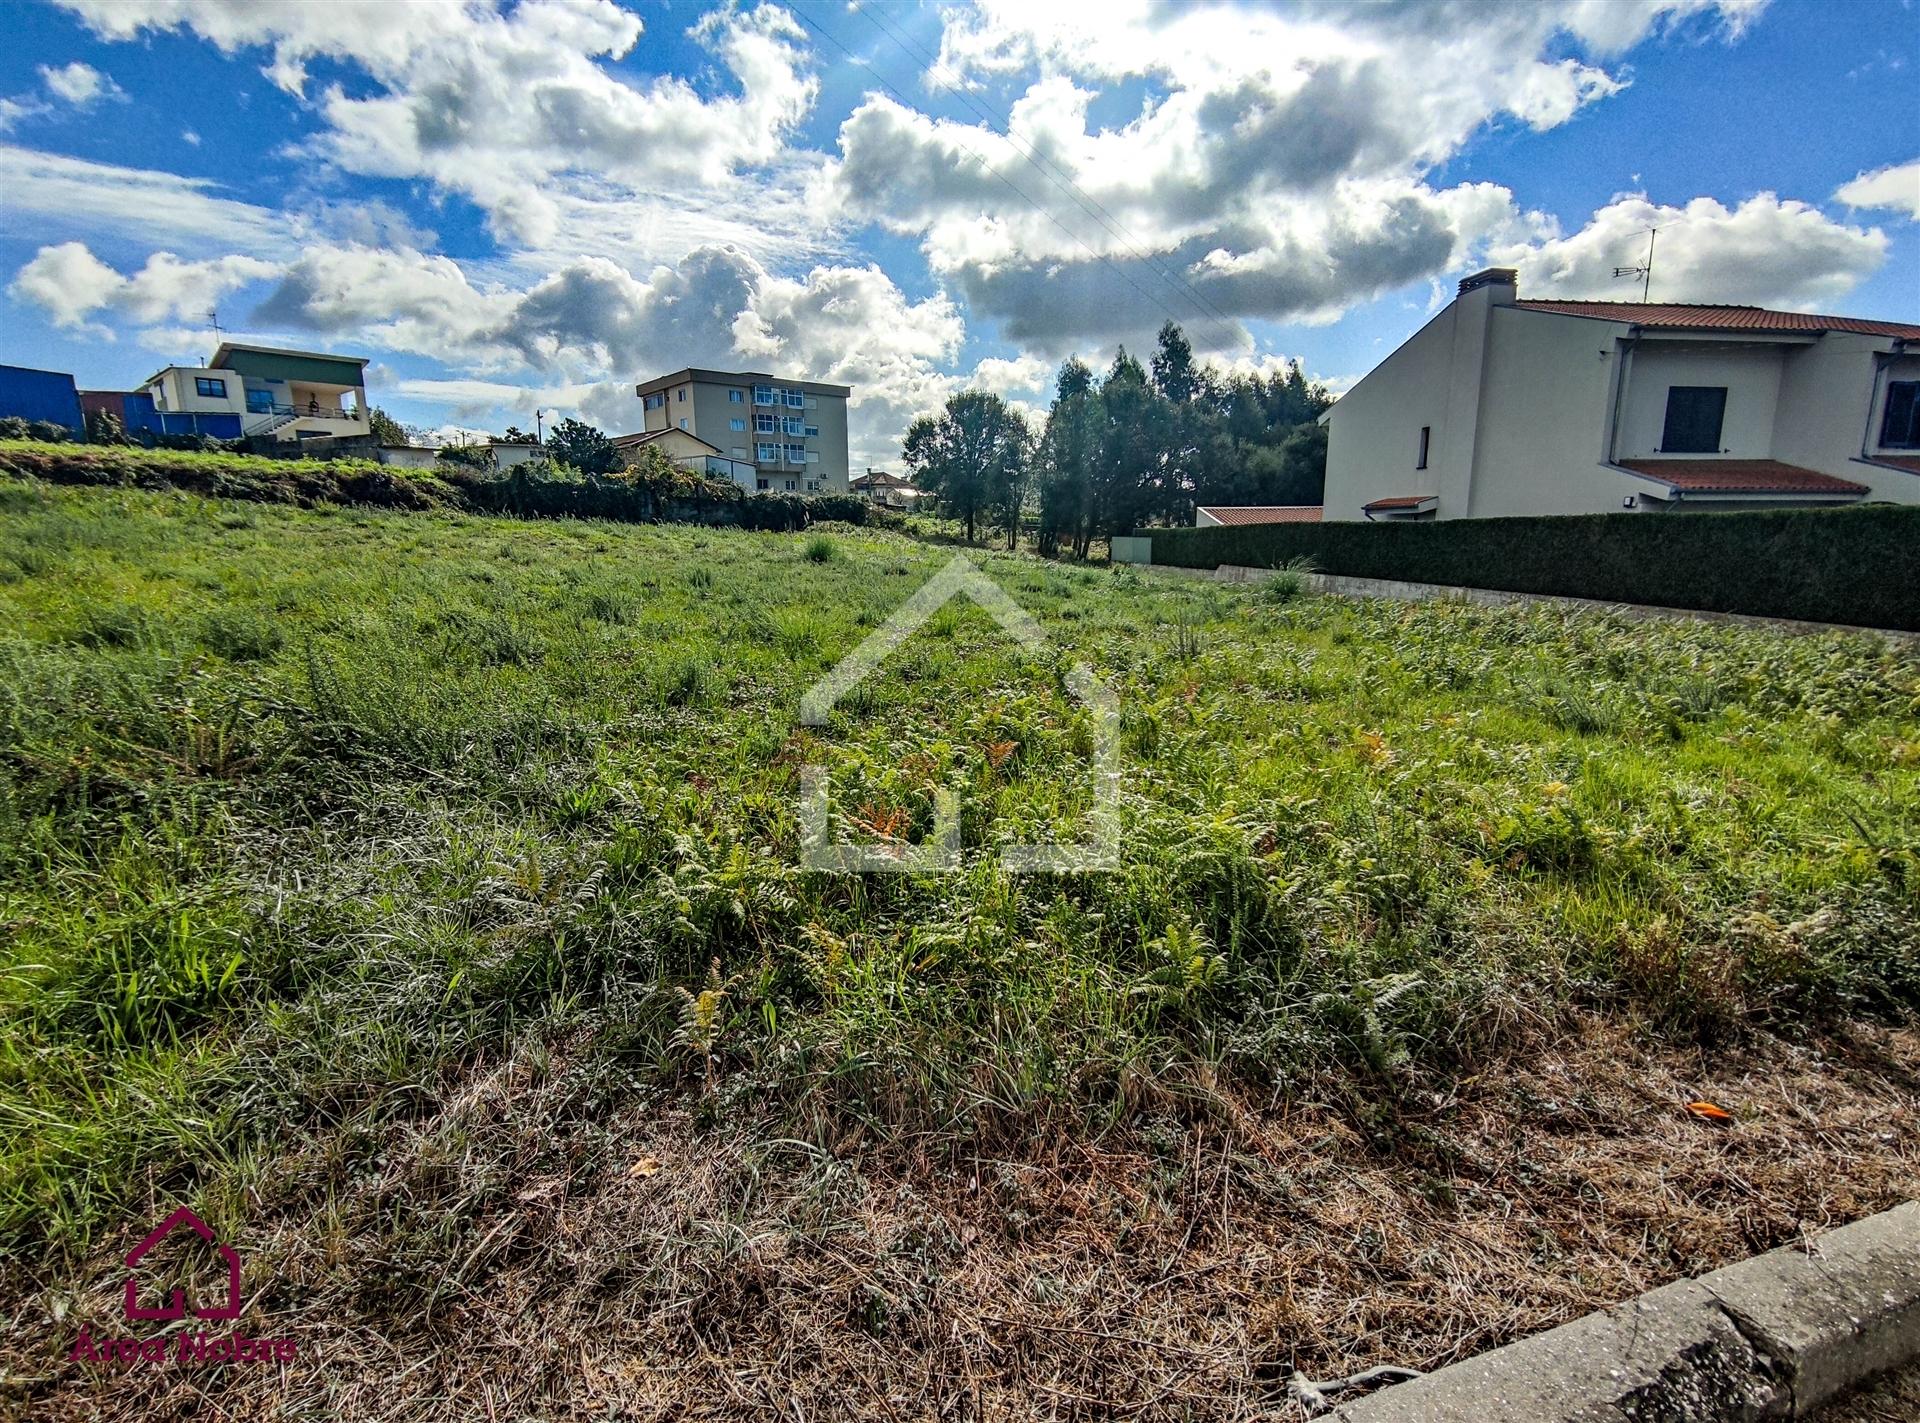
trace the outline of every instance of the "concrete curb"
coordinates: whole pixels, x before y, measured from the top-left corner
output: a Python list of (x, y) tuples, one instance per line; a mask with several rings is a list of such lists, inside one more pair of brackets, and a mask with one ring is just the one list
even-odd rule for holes
[[(1458, 586), (1311, 573), (1304, 575), (1310, 591), (1323, 594), (1411, 601), (1457, 600), (1487, 606), (1539, 604), (1653, 620), (1683, 620), (1753, 627), (1803, 634), (1842, 632), (1878, 636), (1899, 645), (1920, 644), (1920, 633), (1906, 631), (1684, 609)], [(1235, 583), (1264, 581), (1276, 572), (1271, 569), (1224, 565), (1213, 570), (1180, 568), (1168, 565), (1133, 565), (1147, 572), (1208, 581)]]
[(1920, 1357), (1920, 1202), (1912, 1202), (1819, 1237), (1808, 1248), (1786, 1247), (1675, 1285), (1336, 1408), (1329, 1417), (1341, 1423), (1617, 1423), (1685, 1420), (1689, 1423), (1742, 1423), (1805, 1418), (1842, 1392)]

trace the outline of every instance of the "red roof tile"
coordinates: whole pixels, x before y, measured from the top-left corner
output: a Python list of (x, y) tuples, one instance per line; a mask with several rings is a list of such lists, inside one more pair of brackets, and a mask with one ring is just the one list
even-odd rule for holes
[(1423, 503), (1437, 499), (1437, 495), (1425, 494), (1385, 497), (1371, 501), (1363, 507), (1368, 510), (1378, 510), (1415, 507)]
[(1665, 483), (1684, 493), (1858, 495), (1868, 493), (1868, 486), (1769, 459), (1619, 460), (1620, 467)]
[(1196, 511), (1209, 516), (1221, 525), (1238, 526), (1283, 523), (1319, 523), (1322, 518), (1322, 506), (1202, 506)]
[(1765, 333), (1810, 333), (1832, 331), (1920, 340), (1920, 325), (1906, 323), (1773, 310), (1750, 306), (1596, 301), (1521, 300), (1511, 303), (1517, 308), (1632, 323), (1649, 327), (1708, 331), (1717, 330)]
[[(1887, 454), (1876, 454), (1866, 457), (1866, 462), (1889, 467), (1920, 475), (1920, 456), (1891, 455)], [(85, 397), (83, 392), (83, 405)]]

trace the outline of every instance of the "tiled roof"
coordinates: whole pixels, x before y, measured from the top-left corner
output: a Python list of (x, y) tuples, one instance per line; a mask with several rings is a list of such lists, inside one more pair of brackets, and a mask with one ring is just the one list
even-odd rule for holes
[(1322, 518), (1322, 506), (1202, 506), (1196, 511), (1210, 517), (1219, 524), (1233, 526), (1285, 523), (1319, 523)]
[(1385, 510), (1416, 507), (1421, 504), (1438, 499), (1436, 495), (1426, 494), (1385, 497), (1371, 501), (1363, 507), (1367, 510)]
[[(1897, 469), (1920, 475), (1920, 455), (1913, 456), (1884, 454), (1876, 454), (1866, 457), (1865, 462)], [(83, 404), (85, 395), (83, 391)]]
[(1637, 474), (1666, 483), (1682, 493), (1731, 494), (1781, 494), (1862, 495), (1868, 492), (1868, 486), (1769, 459), (1713, 459), (1691, 460), (1620, 460), (1618, 465)]
[(1920, 325), (1906, 323), (1773, 310), (1750, 306), (1598, 301), (1517, 300), (1512, 305), (1524, 309), (1632, 323), (1648, 327), (1710, 331), (1720, 330), (1765, 333), (1811, 333), (1831, 331), (1920, 340)]
[(612, 438), (611, 443), (615, 448), (628, 449), (651, 444), (670, 435), (680, 435), (696, 441), (715, 453), (719, 453), (719, 447), (688, 431), (674, 426), (662, 429), (621, 435)]

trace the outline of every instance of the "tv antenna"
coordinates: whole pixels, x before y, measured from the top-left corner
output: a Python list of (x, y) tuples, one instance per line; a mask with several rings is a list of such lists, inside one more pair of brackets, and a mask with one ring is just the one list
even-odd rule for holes
[(1643, 281), (1643, 303), (1649, 300), (1651, 274), (1653, 267), (1654, 246), (1659, 228), (1651, 227), (1646, 230), (1649, 236), (1649, 244), (1646, 260), (1643, 265), (1622, 267), (1616, 266), (1613, 270), (1613, 278), (1618, 279), (1624, 277), (1640, 277)]
[(207, 314), (208, 319), (213, 332), (217, 335), (221, 334), (223, 329), (218, 321), (217, 314), (217, 309), (210, 309)]

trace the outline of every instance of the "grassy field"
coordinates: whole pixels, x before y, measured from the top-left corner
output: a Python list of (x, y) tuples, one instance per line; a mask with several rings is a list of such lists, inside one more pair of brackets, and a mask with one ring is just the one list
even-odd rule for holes
[[(487, 1416), (639, 1416), (728, 1415), (807, 1395), (807, 1415), (931, 1416), (928, 1397), (971, 1397), (972, 1416), (1065, 1410), (1227, 1417), (1272, 1404), (1288, 1367), (1438, 1359), (1915, 1190), (1913, 1010), (1920, 996), (1920, 668), (1885, 642), (1519, 610), (1339, 602), (981, 554), (976, 561), (1041, 622), (1056, 651), (1022, 654), (975, 607), (950, 605), (823, 729), (798, 725), (798, 698), (953, 553), (854, 529), (795, 535), (224, 503), (181, 493), (60, 489), (8, 480), (0, 496), (0, 1253), (14, 1295), (4, 1397), (46, 1418), (198, 1408), (175, 1381), (68, 1369), (46, 1340), (115, 1303), (117, 1254), (172, 1204), (191, 1203), (248, 1253), (263, 1316), (311, 1332), (313, 1363), (229, 1395), (285, 1416)], [(1075, 659), (1102, 675), (1121, 700), (1123, 866), (1109, 875), (1008, 876), (991, 847), (1084, 828), (1090, 726), (1064, 685)], [(832, 767), (837, 824), (849, 836), (916, 839), (951, 792), (974, 855), (959, 874), (847, 877), (798, 868), (798, 768)], [(541, 1300), (541, 1327), (479, 1322), (485, 1297)], [(1731, 1126), (1703, 1126), (1680, 1108), (1709, 1087), (1739, 1096)], [(396, 1393), (379, 1382), (414, 1345), (453, 1352)], [(1483, 1243), (1479, 1269), (1427, 1259), (1448, 1240)], [(1458, 1270), (1450, 1306), (1412, 1287)]]

